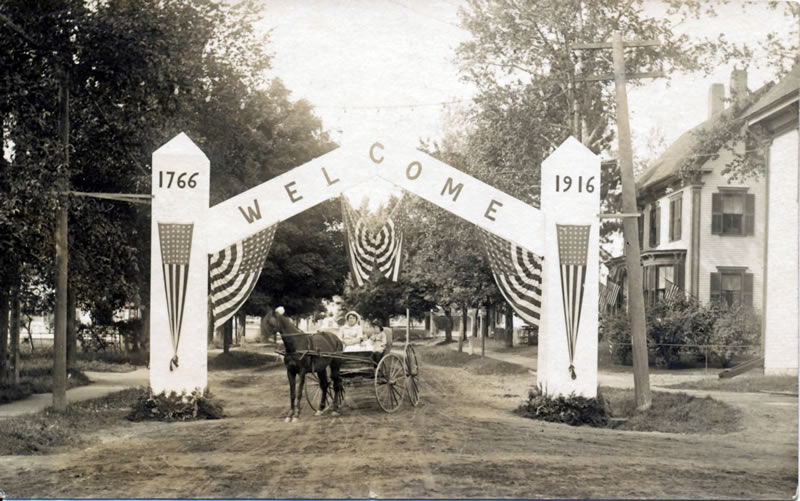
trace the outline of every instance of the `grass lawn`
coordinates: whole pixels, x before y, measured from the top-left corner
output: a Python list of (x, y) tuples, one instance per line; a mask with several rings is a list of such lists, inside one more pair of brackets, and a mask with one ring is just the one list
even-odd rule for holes
[(421, 353), (422, 363), (446, 367), (458, 367), (466, 370), (473, 374), (486, 375), (529, 375), (528, 369), (521, 366), (478, 355), (471, 355), (466, 351), (460, 353), (452, 349), (447, 345), (441, 345), (426, 347)]
[(52, 448), (64, 445), (80, 443), (83, 434), (119, 424), (130, 411), (133, 405), (147, 390), (137, 389), (128, 389), (107, 396), (103, 398), (70, 404), (64, 413), (55, 412), (51, 407), (36, 414), (4, 419), (0, 428), (0, 455), (20, 455), (45, 454)]
[(719, 391), (742, 392), (755, 392), (766, 391), (781, 392), (798, 394), (798, 378), (791, 376), (767, 376), (759, 374), (745, 374), (730, 378), (712, 378), (675, 384), (664, 387), (668, 388)]

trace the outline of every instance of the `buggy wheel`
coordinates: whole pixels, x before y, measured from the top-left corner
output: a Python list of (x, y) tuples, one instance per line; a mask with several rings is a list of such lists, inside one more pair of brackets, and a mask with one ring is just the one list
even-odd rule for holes
[[(304, 388), (304, 392), (308, 403), (312, 410), (317, 411), (319, 410), (319, 406), (321, 399), (322, 391), (319, 379), (316, 373), (310, 372), (306, 374), (306, 380)], [(328, 394), (327, 402), (330, 404), (334, 403), (333, 402), (334, 395), (332, 382), (329, 379)]]
[(411, 345), (406, 346), (405, 358), (406, 380), (405, 384), (406, 388), (406, 392), (412, 405), (416, 407), (419, 403), (420, 399), (419, 386), (419, 366), (418, 361), (414, 347)]
[(377, 367), (375, 374), (375, 385), (376, 397), (381, 408), (386, 412), (390, 413), (399, 409), (402, 404), (405, 388), (405, 370), (403, 361), (398, 355), (390, 354), (382, 358)]

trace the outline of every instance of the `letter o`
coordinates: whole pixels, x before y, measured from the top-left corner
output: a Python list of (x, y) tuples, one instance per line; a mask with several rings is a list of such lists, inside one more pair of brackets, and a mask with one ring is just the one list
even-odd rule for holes
[(376, 142), (371, 145), (371, 146), (369, 150), (369, 155), (372, 161), (377, 164), (381, 163), (383, 161), (384, 157), (382, 155), (379, 159), (374, 156), (374, 151), (378, 146), (383, 151), (384, 147), (381, 143), (377, 142)]
[[(406, 177), (410, 180), (414, 180), (418, 178), (421, 173), (422, 167), (421, 163), (418, 161), (413, 161), (407, 166), (406, 173)], [(416, 167), (416, 173), (412, 175), (412, 167)]]

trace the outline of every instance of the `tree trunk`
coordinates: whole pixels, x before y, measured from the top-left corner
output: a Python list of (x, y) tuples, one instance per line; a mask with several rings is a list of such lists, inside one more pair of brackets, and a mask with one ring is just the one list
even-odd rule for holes
[(246, 315), (244, 310), (240, 310), (237, 314), (237, 332), (238, 342), (241, 346), (246, 343), (245, 339), (246, 333)]
[(446, 322), (445, 323), (445, 342), (452, 342), (452, 327), (453, 329), (452, 313), (449, 308), (445, 308), (444, 310)]
[(508, 347), (513, 347), (513, 311), (508, 305), (505, 309), (504, 325), (505, 339), (505, 345)]
[(11, 383), (14, 385), (19, 385), (20, 367), (20, 311), (21, 307), (18, 292), (18, 288), (13, 288), (11, 295), (11, 323), (10, 327), (11, 339), (11, 363), (13, 367), (13, 372), (11, 376)]
[(233, 330), (233, 317), (231, 317), (224, 325), (222, 329), (223, 331), (223, 349), (224, 353), (228, 354), (232, 342)]
[(212, 305), (210, 297), (207, 303), (207, 342), (210, 346), (213, 343), (215, 334), (214, 323), (214, 319)]
[(429, 312), (426, 316), (425, 314), (424, 327), (426, 333), (430, 331), (432, 323), (431, 319), (432, 317), (432, 312)]
[(8, 340), (9, 330), (9, 297), (8, 292), (4, 289), (0, 289), (0, 384), (7, 381)]
[(76, 322), (76, 296), (74, 286), (68, 287), (67, 302), (66, 328), (67, 348), (67, 368), (75, 368), (77, 351)]
[(489, 332), (489, 325), (491, 321), (493, 312), (492, 308), (487, 306), (486, 311), (486, 315), (480, 327), (481, 329), (481, 335), (483, 339), (488, 338)]
[(478, 317), (478, 308), (476, 308), (472, 316), (472, 320), (471, 333), (473, 338), (477, 338), (478, 330), (478, 326), (479, 322)]
[(32, 317), (26, 315), (28, 320), (27, 321), (25, 325), (26, 330), (28, 337), (28, 341), (30, 346), (31, 352), (32, 353), (35, 351), (32, 334)]
[(467, 336), (466, 332), (467, 330), (467, 322), (468, 316), (466, 307), (462, 306), (461, 309), (461, 321), (459, 337), (458, 346), (458, 351), (462, 352), (463, 347), (463, 343)]
[(139, 334), (138, 346), (134, 348), (137, 351), (141, 351), (148, 352), (147, 348), (149, 345), (149, 310), (145, 307), (140, 307), (141, 311), (142, 326), (141, 331)]

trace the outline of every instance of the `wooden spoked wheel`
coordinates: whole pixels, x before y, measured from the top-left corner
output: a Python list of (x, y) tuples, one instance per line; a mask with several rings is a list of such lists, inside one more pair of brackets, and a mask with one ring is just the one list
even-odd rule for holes
[[(304, 391), (308, 404), (314, 411), (318, 411), (320, 404), (322, 391), (319, 379), (316, 373), (310, 372), (306, 374), (306, 378)], [(332, 405), (334, 397), (333, 382), (329, 380), (327, 400), (327, 405)]]
[(419, 366), (418, 361), (414, 347), (410, 345), (406, 347), (405, 354), (406, 382), (406, 392), (412, 405), (416, 407), (419, 403), (420, 399), (419, 384)]
[(385, 412), (390, 413), (399, 409), (402, 403), (405, 390), (406, 376), (405, 365), (403, 359), (395, 354), (389, 354), (382, 358), (377, 367), (375, 374), (375, 385), (376, 397), (380, 406)]

